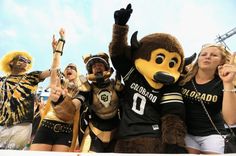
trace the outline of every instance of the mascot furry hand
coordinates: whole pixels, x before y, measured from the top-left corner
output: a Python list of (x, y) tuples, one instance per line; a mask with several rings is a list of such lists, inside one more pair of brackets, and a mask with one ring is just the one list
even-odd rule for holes
[(186, 130), (184, 122), (185, 114), (185, 110), (179, 86), (176, 83), (180, 76), (184, 66), (184, 55), (182, 47), (176, 38), (169, 34), (161, 33), (156, 33), (146, 36), (139, 41), (137, 39), (137, 32), (134, 33), (131, 38), (131, 47), (127, 43), (128, 26), (126, 24), (128, 21), (132, 12), (131, 3), (125, 9), (123, 8), (114, 12), (115, 23), (113, 27), (113, 33), (112, 40), (109, 46), (109, 51), (113, 65), (118, 72), (122, 75), (125, 85), (125, 92), (124, 103), (122, 104), (123, 110), (121, 122), (118, 136), (119, 138), (114, 152), (137, 153), (186, 153), (184, 141)]

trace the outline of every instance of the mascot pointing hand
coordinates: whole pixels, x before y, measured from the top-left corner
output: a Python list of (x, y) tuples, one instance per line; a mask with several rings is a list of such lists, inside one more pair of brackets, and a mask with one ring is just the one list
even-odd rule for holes
[(122, 116), (121, 123), (119, 128), (118, 141), (115, 148), (115, 152), (124, 153), (186, 153), (184, 139), (186, 132), (184, 121), (185, 119), (185, 110), (179, 86), (176, 83), (180, 77), (184, 66), (184, 55), (182, 47), (176, 38), (170, 34), (160, 33), (151, 34), (146, 36), (139, 41), (137, 39), (137, 32), (134, 33), (131, 38), (131, 45), (129, 46), (127, 42), (128, 27), (126, 24), (128, 21), (132, 12), (131, 3), (125, 9), (123, 8), (114, 12), (115, 23), (113, 27), (113, 31), (112, 40), (109, 46), (109, 51), (114, 68), (121, 74), (125, 85), (124, 101), (122, 104)]

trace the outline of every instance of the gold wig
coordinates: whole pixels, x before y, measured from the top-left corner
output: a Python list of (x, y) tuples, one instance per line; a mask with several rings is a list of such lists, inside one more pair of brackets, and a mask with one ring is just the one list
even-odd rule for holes
[(23, 51), (13, 51), (9, 52), (3, 56), (0, 62), (0, 67), (1, 71), (2, 71), (6, 74), (10, 74), (11, 72), (10, 63), (14, 58), (18, 56), (22, 56), (22, 57), (26, 58), (31, 61), (31, 63), (27, 65), (25, 72), (26, 72), (32, 68), (32, 56), (30, 56), (27, 52)]

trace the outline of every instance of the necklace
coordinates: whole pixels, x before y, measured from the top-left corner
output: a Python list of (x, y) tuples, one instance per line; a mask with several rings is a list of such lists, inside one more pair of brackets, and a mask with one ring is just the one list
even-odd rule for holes
[(7, 91), (7, 90), (12, 91), (16, 89), (19, 85), (21, 81), (24, 77), (24, 76), (23, 74), (19, 80), (18, 80), (17, 84), (13, 85), (15, 86), (11, 88), (9, 87), (6, 89), (5, 90), (6, 84), (6, 82), (11, 75), (7, 77), (6, 77), (2, 83), (1, 90), (2, 91)]
[(10, 87), (6, 85), (8, 78), (12, 75), (8, 76), (4, 79), (4, 80), (1, 85), (0, 96), (0, 105), (3, 104), (4, 100), (4, 98), (5, 94), (2, 92), (6, 92), (13, 91), (19, 86), (21, 81), (25, 76), (26, 75), (22, 75), (19, 79), (17, 83), (11, 88)]

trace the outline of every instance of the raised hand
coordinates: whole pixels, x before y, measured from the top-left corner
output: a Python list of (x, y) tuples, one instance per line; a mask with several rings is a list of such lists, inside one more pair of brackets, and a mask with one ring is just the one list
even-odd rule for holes
[[(53, 50), (54, 51), (55, 51), (57, 46), (58, 42), (55, 37), (55, 35), (54, 33), (52, 40), (52, 44), (51, 42)], [(63, 28), (62, 27), (59, 31), (60, 39), (64, 40), (65, 36), (65, 29)]]
[(234, 61), (236, 57), (235, 58), (236, 54), (235, 52), (231, 57), (230, 62), (218, 67), (219, 75), (223, 82), (224, 83), (232, 83), (235, 78), (236, 74), (236, 65)]
[(61, 40), (62, 39), (64, 39), (65, 35), (65, 29), (63, 28), (61, 28), (59, 32)]
[(131, 4), (128, 4), (126, 8), (127, 9), (122, 8), (119, 10), (115, 11), (114, 15), (115, 23), (115, 24), (120, 25), (124, 25), (122, 26), (126, 25), (126, 24), (128, 21), (133, 10), (132, 11), (132, 7)]
[(55, 37), (55, 35), (53, 35), (52, 41), (51, 45), (52, 44), (53, 51), (57, 50), (56, 49), (57, 43), (58, 43)]
[(57, 102), (61, 96), (63, 97), (67, 95), (68, 92), (67, 89), (63, 89), (60, 82), (59, 78), (57, 76), (56, 81), (52, 82), (51, 82), (49, 99), (54, 102)]
[(62, 55), (63, 54), (63, 50), (65, 42), (65, 38), (64, 40), (65, 36), (65, 30), (66, 29), (62, 28), (59, 30), (60, 38), (57, 43), (57, 45), (55, 51), (56, 52), (60, 53)]

